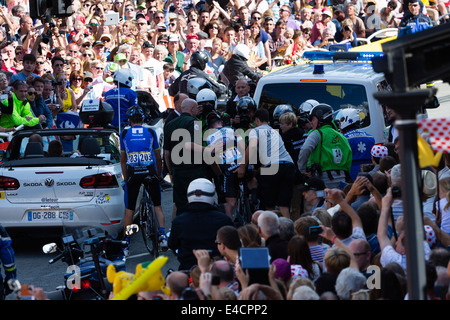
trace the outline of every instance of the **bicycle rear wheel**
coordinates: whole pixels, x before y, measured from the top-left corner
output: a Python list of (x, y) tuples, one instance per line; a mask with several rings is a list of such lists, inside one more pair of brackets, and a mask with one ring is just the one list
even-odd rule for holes
[(146, 247), (150, 254), (157, 258), (159, 255), (160, 248), (159, 247), (158, 224), (157, 225), (156, 215), (153, 206), (149, 200), (147, 194), (141, 198), (140, 213), (140, 228), (144, 243)]

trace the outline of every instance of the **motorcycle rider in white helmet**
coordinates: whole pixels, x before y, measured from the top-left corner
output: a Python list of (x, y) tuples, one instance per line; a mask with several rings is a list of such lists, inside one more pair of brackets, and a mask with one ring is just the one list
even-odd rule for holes
[(220, 228), (227, 225), (234, 226), (231, 218), (222, 212), (218, 211), (214, 205), (215, 201), (215, 188), (213, 183), (207, 179), (203, 178), (199, 178), (192, 181), (189, 185), (187, 191), (188, 204), (182, 214), (177, 216), (172, 222), (170, 236), (168, 240), (169, 249), (178, 250), (177, 256), (179, 263), (179, 270), (188, 270), (193, 266), (197, 264), (197, 259), (193, 251), (198, 249), (211, 250), (211, 256), (219, 256), (218, 245), (215, 243), (217, 232)]

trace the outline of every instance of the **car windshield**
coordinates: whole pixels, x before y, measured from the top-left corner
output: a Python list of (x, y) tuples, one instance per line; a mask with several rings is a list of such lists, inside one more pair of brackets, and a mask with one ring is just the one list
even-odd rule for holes
[[(88, 159), (95, 160), (94, 164), (111, 164), (120, 163), (119, 137), (117, 133), (112, 131), (99, 131), (93, 130), (85, 131), (81, 130), (65, 131), (60, 130), (56, 131), (50, 130), (43, 130), (30, 134), (22, 133), (14, 137), (10, 144), (6, 157), (2, 161), (15, 160), (22, 160), (30, 162), (39, 162), (43, 165), (52, 165), (53, 161), (56, 166), (68, 159), (78, 159), (81, 163), (83, 159)], [(76, 165), (78, 161), (72, 160), (70, 162), (66, 161), (67, 165), (71, 164)], [(62, 146), (62, 153), (58, 152), (58, 147), (54, 148), (57, 145)], [(42, 149), (37, 145), (36, 141), (41, 141)], [(54, 135), (49, 133), (55, 133)]]
[(304, 101), (309, 99), (313, 99), (321, 103), (329, 104), (335, 110), (337, 115), (339, 110), (346, 108), (355, 108), (365, 115), (365, 117), (361, 127), (366, 127), (370, 125), (370, 115), (368, 111), (368, 100), (364, 85), (345, 84), (320, 83), (282, 83), (268, 84), (263, 87), (258, 107), (268, 109), (272, 121), (273, 112), (276, 107), (281, 104), (288, 104), (297, 110)]

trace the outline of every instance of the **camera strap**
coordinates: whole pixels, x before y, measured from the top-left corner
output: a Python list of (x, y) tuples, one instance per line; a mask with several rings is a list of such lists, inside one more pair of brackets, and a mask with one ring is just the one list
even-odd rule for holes
[(398, 237), (395, 226), (395, 222), (393, 213), (392, 206), (390, 208), (390, 213), (392, 221), (393, 234), (397, 242), (398, 238)]

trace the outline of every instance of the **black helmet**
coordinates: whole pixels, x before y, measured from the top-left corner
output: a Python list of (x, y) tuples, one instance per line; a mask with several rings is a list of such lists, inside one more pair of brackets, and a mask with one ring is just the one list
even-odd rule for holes
[(208, 61), (209, 61), (209, 55), (202, 51), (194, 51), (196, 52), (192, 53), (190, 60), (191, 66), (195, 67), (201, 70), (204, 70)]
[(311, 109), (309, 117), (311, 121), (314, 116), (318, 118), (318, 124), (321, 125), (327, 124), (331, 124), (331, 123), (333, 119), (334, 111), (332, 107), (330, 105), (321, 103)]
[(144, 120), (145, 119), (145, 115), (144, 111), (141, 107), (137, 106), (133, 106), (129, 108), (126, 113), (127, 119), (130, 119), (134, 122), (139, 122)]
[(273, 117), (274, 125), (279, 125), (279, 119), (282, 114), (289, 112), (295, 113), (294, 110), (291, 105), (285, 104), (281, 104), (276, 107), (273, 113)]
[(255, 102), (252, 98), (248, 96), (244, 96), (237, 101), (236, 108), (237, 114), (246, 113), (248, 113), (249, 110), (253, 110), (256, 111), (257, 107)]

